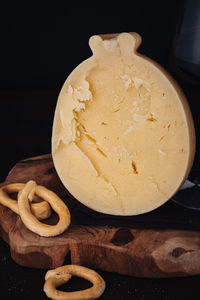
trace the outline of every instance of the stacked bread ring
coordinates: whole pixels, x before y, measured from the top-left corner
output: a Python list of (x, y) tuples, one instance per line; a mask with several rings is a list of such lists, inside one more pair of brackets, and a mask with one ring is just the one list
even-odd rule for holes
[[(0, 203), (13, 211), (20, 216), (22, 221), (27, 228), (33, 232), (40, 235), (40, 236), (49, 237), (58, 235), (64, 232), (70, 225), (70, 213), (67, 207), (61, 199), (52, 191), (41, 185), (37, 185), (35, 181), (31, 180), (25, 184), (21, 183), (14, 183), (3, 186), (0, 189)], [(74, 299), (89, 300), (99, 298), (103, 293), (105, 289), (105, 283), (102, 277), (96, 272), (83, 266), (73, 265), (66, 265), (47, 272), (45, 278), (44, 291), (49, 298), (57, 300), (70, 300)], [(73, 292), (63, 292), (56, 289), (56, 287), (65, 283), (72, 277), (72, 275), (78, 276), (90, 281), (94, 285), (89, 289)], [(39, 221), (48, 218), (51, 214), (51, 206), (60, 218), (56, 225), (51, 225), (45, 224)], [(9, 194), (17, 193), (17, 200), (13, 199)], [(45, 201), (41, 201), (42, 198)]]
[[(67, 207), (64, 203), (54, 192), (49, 190), (45, 187), (37, 184), (31, 180), (25, 184), (19, 183), (9, 184), (4, 186), (0, 188), (0, 203), (9, 208), (16, 213), (20, 215), (22, 221), (27, 228), (33, 232), (37, 233), (41, 236), (49, 237), (58, 235), (62, 233), (69, 227), (70, 223), (70, 213)], [(51, 215), (51, 210), (50, 205), (55, 211), (59, 217), (59, 222), (55, 225), (47, 225), (39, 221), (47, 218)], [(9, 195), (11, 193), (15, 193), (18, 192), (17, 200), (12, 199)], [(45, 201), (33, 203), (34, 199), (37, 199), (37, 197), (44, 199)]]
[[(9, 195), (9, 194), (14, 193), (18, 193), (24, 188), (25, 184), (21, 183), (13, 183), (1, 187), (0, 190), (0, 203), (5, 206), (12, 210), (14, 212), (19, 215), (19, 210), (17, 200), (12, 199)], [(51, 209), (47, 201), (41, 201), (43, 202), (39, 202), (31, 203), (31, 210), (38, 220), (40, 220), (47, 219), (51, 214)], [(31, 202), (35, 200), (37, 201), (37, 199), (34, 199), (33, 194), (32, 197), (29, 197), (29, 201)]]

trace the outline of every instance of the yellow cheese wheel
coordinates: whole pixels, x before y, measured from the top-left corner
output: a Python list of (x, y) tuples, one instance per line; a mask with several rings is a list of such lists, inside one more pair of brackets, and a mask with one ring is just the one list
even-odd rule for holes
[(55, 167), (60, 178), (67, 190), (84, 205), (99, 212), (115, 215), (135, 215), (145, 213), (159, 207), (173, 196), (183, 183), (187, 177), (192, 165), (195, 151), (195, 133), (191, 113), (186, 100), (180, 89), (171, 77), (159, 65), (148, 58), (137, 53), (137, 49), (141, 42), (141, 37), (136, 33), (123, 33), (111, 35), (92, 36), (89, 41), (93, 55), (76, 67), (66, 80), (60, 92), (55, 113), (52, 137), (52, 154)]

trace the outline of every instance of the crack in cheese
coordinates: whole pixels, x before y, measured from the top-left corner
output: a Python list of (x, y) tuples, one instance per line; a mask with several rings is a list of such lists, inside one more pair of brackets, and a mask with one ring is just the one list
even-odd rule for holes
[(118, 35), (108, 36), (94, 36), (90, 38), (90, 46), (94, 55), (82, 63), (71, 73), (64, 84), (59, 96), (54, 119), (52, 138), (52, 154), (55, 167), (63, 183), (73, 196), (88, 207), (100, 212), (116, 215), (136, 215), (150, 211), (165, 203), (180, 188), (187, 176), (192, 165), (195, 149), (195, 138), (193, 122), (190, 111), (184, 96), (176, 84), (166, 72), (154, 62), (140, 55), (136, 51), (141, 41), (140, 35), (134, 33), (123, 33)]

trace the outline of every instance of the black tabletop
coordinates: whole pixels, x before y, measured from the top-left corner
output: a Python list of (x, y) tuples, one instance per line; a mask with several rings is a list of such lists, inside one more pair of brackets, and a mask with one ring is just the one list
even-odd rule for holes
[[(104, 279), (106, 283), (106, 288), (104, 294), (99, 299), (104, 299), (127, 300), (131, 299), (142, 300), (156, 300), (199, 299), (200, 295), (199, 285), (200, 283), (200, 276), (177, 278), (154, 279), (150, 278), (138, 278), (111, 273), (103, 271), (96, 270)], [(28, 268), (17, 265), (12, 259), (10, 255), (9, 246), (4, 241), (0, 239), (0, 299), (15, 299), (44, 300), (48, 298), (43, 291), (44, 277), (47, 270)], [(65, 286), (59, 287), (66, 291), (73, 291), (88, 288), (91, 284), (82, 278), (73, 277)]]
[[(180, 12), (185, 1), (156, 1), (156, 8), (151, 1), (140, 0), (142, 1), (133, 1), (129, 4), (115, 2), (115, 6), (105, 7), (94, 1), (95, 6), (88, 6), (82, 0), (82, 4), (66, 1), (64, 6), (58, 1), (40, 1), (40, 6), (30, 5), (31, 1), (25, 1), (24, 5), (17, 1), (3, 1), (1, 7), (1, 37), (0, 108), (0, 145), (1, 149), (0, 170), (0, 183), (4, 180), (12, 166), (20, 160), (41, 154), (50, 153), (51, 133), (54, 113), (57, 97), (64, 80), (79, 63), (91, 55), (88, 45), (88, 40), (91, 35), (101, 33), (124, 32), (136, 31), (143, 36), (143, 42), (140, 48), (140, 52), (154, 59), (170, 72), (169, 57), (171, 51), (173, 55), (172, 41), (175, 34)], [(150, 278), (136, 278), (97, 270), (102, 276), (106, 283), (106, 290), (100, 299), (120, 299), (155, 300), (200, 299), (200, 276), (177, 278), (154, 279)], [(11, 258), (9, 246), (0, 237), (0, 299), (48, 299), (43, 291), (44, 277), (47, 270), (35, 269), (19, 266)], [(195, 122), (196, 131), (198, 132), (200, 127), (199, 119), (199, 87), (187, 85), (180, 80), (180, 84), (187, 96)], [(60, 288), (70, 291), (87, 288), (90, 284), (83, 279), (72, 278), (67, 285)], [(196, 154), (194, 165), (199, 167), (199, 150)], [(199, 139), (197, 139), (197, 150), (199, 147)]]

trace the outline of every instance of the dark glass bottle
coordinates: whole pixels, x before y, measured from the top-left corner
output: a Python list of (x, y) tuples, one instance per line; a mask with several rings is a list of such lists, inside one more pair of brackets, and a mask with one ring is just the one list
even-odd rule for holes
[(200, 0), (186, 0), (180, 11), (180, 13), (177, 24), (177, 28), (174, 37), (171, 49), (170, 58), (170, 71), (178, 82), (183, 90), (186, 96), (193, 116), (196, 134), (196, 152), (193, 166), (188, 178), (184, 186), (186, 191), (182, 190), (176, 194), (173, 200), (179, 204), (187, 207), (200, 210), (200, 133), (200, 60)]

